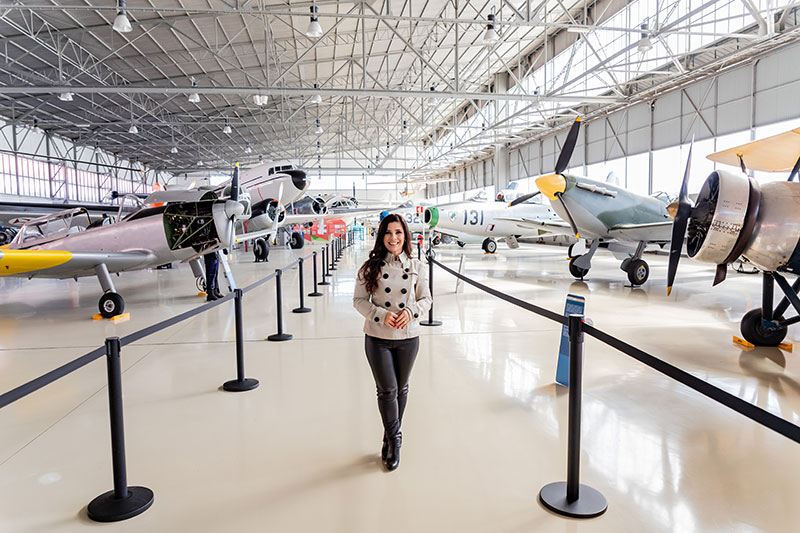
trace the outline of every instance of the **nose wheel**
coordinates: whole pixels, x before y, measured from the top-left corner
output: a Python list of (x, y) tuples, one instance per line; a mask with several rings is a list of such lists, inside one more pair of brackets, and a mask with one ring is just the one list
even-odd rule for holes
[(638, 259), (631, 260), (626, 269), (630, 283), (635, 286), (639, 286), (645, 283), (649, 276), (649, 266), (644, 260)]
[(583, 268), (574, 264), (576, 260), (582, 256), (578, 255), (571, 258), (569, 262), (569, 268), (570, 274), (574, 277), (582, 280), (588, 273), (589, 269)]
[(488, 238), (483, 241), (483, 245), (482, 246), (484, 251), (490, 254), (494, 254), (496, 252), (497, 246), (496, 242), (492, 239)]

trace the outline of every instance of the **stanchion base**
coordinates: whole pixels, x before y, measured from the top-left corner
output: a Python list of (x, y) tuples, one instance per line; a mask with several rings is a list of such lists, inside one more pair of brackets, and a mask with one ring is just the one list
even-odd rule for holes
[(432, 321), (428, 320), (430, 321), (426, 321), (420, 322), (420, 325), (425, 326), (439, 326), (443, 324), (441, 323), (443, 322), (434, 320)]
[(547, 485), (542, 488), (539, 495), (540, 500), (546, 508), (558, 514), (574, 518), (592, 518), (603, 514), (607, 509), (607, 502), (605, 498), (599, 491), (583, 484), (579, 484), (579, 499), (569, 504), (566, 497), (567, 487), (567, 482), (555, 482)]
[(323, 282), (319, 282), (318, 285), (324, 285), (322, 286), (328, 285), (332, 284), (331, 283), (327, 281), (321, 281)]
[(292, 339), (293, 338), (291, 334), (286, 333), (282, 333), (278, 334), (277, 333), (267, 337), (267, 340), (272, 341), (287, 341)]
[(87, 506), (88, 517), (93, 520), (99, 522), (112, 522), (124, 520), (134, 517), (142, 513), (150, 507), (154, 500), (154, 496), (153, 491), (145, 487), (133, 486), (128, 488), (129, 497), (122, 499), (116, 499), (112, 490), (101, 495), (92, 500)]
[(312, 311), (313, 310), (307, 307), (299, 307), (292, 310), (293, 313), (308, 313)]
[(307, 296), (312, 297), (318, 297), (323, 296), (323, 293), (319, 292), (311, 292), (313, 293), (308, 293)]
[(228, 381), (223, 384), (223, 390), (230, 392), (242, 392), (252, 390), (259, 386), (259, 381), (256, 379), (250, 378), (246, 378), (242, 381), (236, 380), (232, 380)]
[(334, 271), (338, 269), (334, 266), (330, 266), (328, 270), (330, 271)]

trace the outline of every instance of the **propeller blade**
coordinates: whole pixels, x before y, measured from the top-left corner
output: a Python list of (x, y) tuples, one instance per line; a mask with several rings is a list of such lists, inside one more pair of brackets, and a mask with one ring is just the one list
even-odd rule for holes
[(231, 194), (230, 199), (234, 201), (238, 201), (239, 197), (239, 164), (237, 161), (234, 168), (233, 175), (231, 183)]
[(676, 274), (691, 209), (691, 204), (689, 200), (687, 190), (691, 164), (691, 154), (693, 146), (693, 141), (690, 147), (687, 162), (678, 200), (677, 205), (677, 211), (674, 216), (671, 239), (667, 283), (667, 295), (670, 295)]
[(541, 190), (536, 192), (527, 194), (519, 197), (509, 203), (508, 207), (512, 207), (518, 205), (527, 201), (541, 193)]
[[(238, 202), (239, 194), (239, 163), (236, 161), (233, 173), (231, 184), (231, 189), (230, 200), (234, 202)], [(230, 238), (228, 248), (229, 253), (232, 253), (236, 235), (235, 226), (236, 216), (235, 214), (230, 216), (230, 225), (229, 232)]]
[(712, 286), (715, 286), (720, 283), (726, 279), (727, 269), (727, 264), (718, 264), (716, 269), (715, 276)]
[(797, 176), (798, 172), (800, 169), (800, 158), (799, 156), (789, 176), (787, 181), (793, 181), (795, 176)]
[(578, 116), (572, 126), (569, 132), (556, 164), (554, 172), (556, 174), (562, 174), (565, 169), (567, 168), (576, 144), (581, 122), (580, 116)]
[(557, 198), (561, 204), (567, 216), (568, 222), (573, 233), (575, 234), (576, 238), (580, 239), (581, 238), (576, 224), (573, 218), (562, 197), (562, 193), (556, 193)]
[(275, 219), (273, 225), (272, 235), (275, 236), (277, 235), (278, 226), (280, 217), (279, 215), (280, 213), (281, 201), (283, 190), (284, 184), (282, 180), (279, 187), (279, 189), (275, 214)]

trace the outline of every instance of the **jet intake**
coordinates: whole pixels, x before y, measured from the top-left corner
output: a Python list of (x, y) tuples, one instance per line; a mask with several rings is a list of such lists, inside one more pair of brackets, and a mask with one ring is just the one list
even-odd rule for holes
[(436, 227), (438, 223), (439, 219), (439, 213), (437, 207), (427, 207), (424, 212), (424, 223), (429, 225), (431, 227)]

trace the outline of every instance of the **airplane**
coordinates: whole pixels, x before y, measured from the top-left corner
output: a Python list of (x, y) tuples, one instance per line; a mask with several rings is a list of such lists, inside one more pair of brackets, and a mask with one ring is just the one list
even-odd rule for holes
[(508, 247), (514, 249), (519, 248), (518, 237), (538, 237), (544, 234), (569, 232), (569, 227), (560, 220), (552, 208), (541, 204), (521, 202), (511, 206), (497, 202), (482, 202), (474, 200), (425, 208), (424, 222), (443, 234), (454, 236), (461, 247), (471, 237), (483, 238), (482, 247), (486, 253), (495, 253), (497, 249), (496, 239), (503, 239)]
[(245, 205), (239, 202), (239, 164), (234, 169), (230, 198), (220, 198), (214, 191), (159, 191), (152, 194), (149, 203), (162, 203), (159, 207), (148, 206), (126, 213), (126, 201), (119, 207), (119, 215), (114, 223), (109, 219), (92, 222), (84, 208), (74, 208), (41, 217), (24, 224), (11, 242), (0, 248), (0, 276), (51, 278), (60, 279), (97, 276), (104, 293), (99, 301), (99, 313), (106, 318), (111, 318), (124, 312), (124, 298), (116, 291), (110, 274), (154, 267), (175, 261), (189, 262), (196, 277), (202, 278), (203, 272), (199, 259), (202, 255), (232, 246), (236, 221), (248, 216)]
[(628, 274), (628, 279), (632, 285), (637, 286), (646, 282), (649, 276), (649, 265), (641, 258), (647, 243), (654, 243), (664, 246), (670, 242), (672, 221), (667, 211), (668, 199), (666, 195), (648, 196), (637, 194), (615, 184), (564, 173), (575, 147), (580, 126), (580, 117), (577, 117), (570, 130), (556, 164), (554, 173), (540, 177), (536, 181), (539, 192), (523, 195), (509, 204), (514, 205), (528, 200), (541, 192), (549, 199), (554, 210), (569, 226), (578, 239), (584, 238), (589, 245), (588, 252), (570, 256), (569, 271), (575, 277), (581, 279), (589, 273), (593, 256), (601, 243), (607, 243), (609, 249), (618, 258), (623, 259), (620, 268)]
[[(745, 174), (722, 169), (712, 172), (705, 181), (693, 206), (687, 192), (691, 160), (691, 147), (678, 200), (669, 207), (674, 214), (667, 280), (667, 295), (672, 292), (685, 236), (688, 256), (697, 261), (717, 264), (714, 286), (726, 279), (727, 266), (742, 257), (763, 272), (762, 306), (745, 313), (739, 326), (746, 341), (758, 346), (777, 346), (783, 341), (791, 324), (800, 322), (800, 278), (790, 285), (783, 273), (800, 274), (800, 212), (797, 208), (800, 186), (794, 179), (800, 168), (800, 128), (709, 155), (708, 159), (746, 169), (773, 172), (791, 170), (788, 180), (760, 184)], [(774, 286), (776, 282), (784, 296), (777, 306), (773, 306)], [(799, 315), (786, 319), (785, 314), (790, 305)]]

